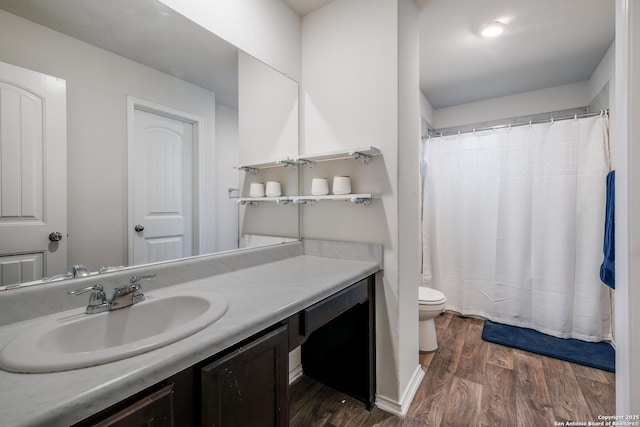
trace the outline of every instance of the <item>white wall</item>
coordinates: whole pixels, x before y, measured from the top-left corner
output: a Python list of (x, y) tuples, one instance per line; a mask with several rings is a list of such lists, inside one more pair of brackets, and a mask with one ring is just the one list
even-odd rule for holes
[[(9, 63), (65, 79), (67, 83), (68, 159), (68, 263), (84, 263), (93, 271), (104, 265), (121, 265), (127, 263), (127, 163), (126, 118), (127, 94), (205, 118), (205, 144), (213, 144), (215, 140), (215, 93), (203, 89), (13, 15), (0, 10), (0, 61)], [(212, 177), (205, 176), (205, 182), (213, 182)]]
[(216, 191), (212, 194), (205, 195), (205, 199), (214, 199), (217, 220), (213, 240), (215, 246), (203, 247), (203, 252), (207, 253), (234, 249), (238, 248), (238, 206), (235, 199), (230, 199), (228, 189), (233, 188), (239, 189), (239, 172), (234, 166), (239, 165), (238, 122), (238, 110), (217, 104), (216, 109), (216, 123), (215, 170), (216, 174), (215, 183)]
[(298, 152), (298, 84), (244, 52), (239, 51), (238, 62), (238, 94), (239, 116), (239, 159), (242, 164), (259, 163), (289, 157), (295, 157)]
[[(403, 113), (410, 115), (411, 119), (399, 118), (399, 77), (398, 0), (336, 0), (303, 17), (302, 40), (302, 121), (301, 154), (320, 152), (373, 145), (383, 152), (366, 166), (355, 160), (319, 163), (314, 169), (303, 168), (301, 185), (303, 194), (309, 191), (312, 178), (347, 174), (351, 176), (353, 192), (382, 193), (382, 198), (365, 207), (338, 202), (326, 202), (300, 208), (302, 237), (311, 238), (378, 243), (384, 245), (384, 271), (377, 292), (377, 401), (400, 412), (409, 382), (417, 366), (417, 269), (414, 264), (419, 248), (408, 234), (419, 235), (416, 225), (418, 209), (408, 200), (418, 188), (417, 165), (402, 165), (408, 169), (400, 172), (399, 140), (401, 136), (403, 146), (412, 140), (413, 147), (401, 155), (404, 162), (418, 148), (419, 128), (419, 105), (417, 81), (417, 57), (411, 58), (415, 45), (412, 35), (406, 34), (402, 40), (409, 42), (402, 52), (403, 62), (402, 77), (408, 79), (402, 90)], [(399, 119), (409, 127), (399, 138)], [(407, 222), (401, 233), (399, 222), (401, 218)], [(409, 34), (416, 24), (409, 18)], [(403, 200), (409, 203), (402, 206), (403, 214), (399, 212)], [(400, 193), (399, 184), (407, 185)], [(400, 253), (407, 258), (400, 261)]]
[(398, 162), (399, 166), (398, 187), (398, 213), (399, 233), (398, 251), (399, 273), (398, 281), (399, 293), (399, 381), (401, 394), (398, 402), (402, 413), (406, 413), (417, 388), (424, 375), (418, 359), (418, 288), (421, 265), (420, 211), (421, 193), (419, 174), (421, 124), (421, 98), (419, 94), (419, 28), (418, 9), (413, 0), (399, 0), (398, 5), (399, 48), (398, 67), (399, 100), (398, 107)]
[(588, 82), (588, 94), (590, 102), (597, 96), (607, 83), (614, 78), (615, 60), (615, 40), (607, 51), (599, 64), (592, 74)]
[(301, 18), (282, 0), (169, 0), (159, 0), (168, 6), (246, 52), (289, 76), (295, 80), (300, 82), (300, 32)]
[[(298, 84), (244, 52), (240, 51), (238, 59), (239, 149), (239, 162), (243, 165), (296, 157), (298, 151)], [(264, 204), (256, 206), (241, 206), (240, 211), (240, 235), (251, 234), (298, 238), (298, 209), (292, 205)], [(242, 172), (240, 180), (243, 198), (248, 196), (250, 182), (255, 181), (265, 183), (269, 180), (281, 182), (283, 195), (296, 195), (298, 190), (297, 168), (286, 167), (261, 170), (258, 176)]]
[(640, 82), (639, 78), (640, 62), (640, 4), (634, 1), (616, 0), (615, 87), (615, 107), (616, 156), (618, 160), (616, 168), (616, 269), (615, 311), (616, 339), (616, 413), (620, 415), (636, 415), (640, 413), (640, 364), (637, 363), (640, 350), (640, 315), (637, 308), (640, 304), (640, 289), (637, 285), (640, 278), (640, 227), (637, 220), (640, 216), (640, 158), (638, 151), (640, 144)]
[(589, 85), (588, 81), (538, 90), (449, 107), (435, 110), (433, 126), (437, 129), (501, 119), (531, 115), (586, 106), (590, 103), (592, 98), (589, 98)]
[(527, 116), (536, 114), (582, 107), (589, 105), (605, 86), (614, 76), (614, 42), (610, 47), (593, 73), (589, 80), (576, 83), (506, 96), (434, 110), (429, 109), (430, 105), (427, 99), (423, 99), (422, 114), (426, 120), (431, 113), (432, 119), (431, 123), (435, 129), (439, 129), (475, 123), (480, 123), (502, 119)]
[[(421, 114), (422, 120), (431, 125), (433, 124), (434, 120), (434, 109), (428, 100), (420, 90), (419, 96), (420, 94), (420, 102)], [(424, 135), (424, 130), (423, 133)]]

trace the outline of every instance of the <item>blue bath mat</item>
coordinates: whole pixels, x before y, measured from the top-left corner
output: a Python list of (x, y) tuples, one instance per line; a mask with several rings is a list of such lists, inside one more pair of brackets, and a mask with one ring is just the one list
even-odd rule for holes
[(615, 350), (609, 343), (603, 342), (592, 343), (574, 339), (565, 339), (553, 337), (534, 330), (496, 323), (486, 320), (482, 335), (483, 340), (555, 358), (615, 373)]

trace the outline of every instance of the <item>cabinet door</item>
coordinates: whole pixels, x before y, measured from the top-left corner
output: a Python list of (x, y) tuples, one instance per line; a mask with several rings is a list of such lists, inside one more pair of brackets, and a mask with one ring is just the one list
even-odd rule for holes
[(201, 369), (201, 425), (209, 427), (231, 427), (236, 426), (251, 427), (288, 426), (288, 331), (285, 325), (242, 346), (237, 350), (206, 366)]
[(159, 427), (174, 427), (173, 384), (170, 384), (157, 391), (133, 403), (115, 414), (104, 420), (95, 424), (96, 427), (131, 427), (136, 426)]
[(188, 368), (160, 383), (155, 385), (96, 414), (74, 425), (74, 427), (138, 427), (142, 426), (151, 427), (193, 427), (195, 414), (194, 393), (195, 384), (193, 368)]

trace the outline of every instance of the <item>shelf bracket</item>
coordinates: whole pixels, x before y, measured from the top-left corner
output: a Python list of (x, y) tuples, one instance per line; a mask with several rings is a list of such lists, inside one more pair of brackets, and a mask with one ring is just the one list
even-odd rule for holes
[(354, 159), (359, 160), (363, 163), (367, 164), (371, 161), (372, 157), (371, 155), (359, 152), (354, 152), (350, 154)]
[(314, 168), (316, 166), (316, 162), (306, 159), (301, 158), (297, 160), (298, 165), (307, 166), (310, 168)]
[(257, 206), (258, 202), (254, 201), (250, 201), (242, 200), (240, 202), (241, 205), (256, 206)]
[(239, 170), (247, 172), (251, 174), (252, 175), (258, 175), (258, 169), (256, 168), (251, 167), (247, 166), (241, 166), (237, 168), (239, 169)]
[(296, 202), (297, 204), (302, 205), (307, 205), (311, 206), (315, 204), (316, 202), (316, 200), (312, 199), (298, 199)]
[(293, 204), (293, 201), (289, 199), (280, 199), (275, 203), (280, 204), (285, 204), (283, 205)]
[(368, 206), (371, 205), (372, 201), (372, 199), (367, 197), (367, 198), (354, 197), (350, 199), (351, 202), (355, 204), (359, 204), (364, 206)]
[(290, 166), (296, 168), (298, 165), (299, 164), (295, 161), (287, 159), (283, 160), (280, 160), (276, 163), (284, 165), (284, 167), (288, 167)]
[(240, 196), (239, 190), (240, 189), (236, 188), (229, 187), (227, 191), (228, 191), (228, 198), (231, 199), (238, 199)]

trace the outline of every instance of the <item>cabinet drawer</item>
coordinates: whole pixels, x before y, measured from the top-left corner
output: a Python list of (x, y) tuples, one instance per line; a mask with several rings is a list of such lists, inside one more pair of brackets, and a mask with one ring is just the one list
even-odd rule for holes
[(355, 284), (317, 303), (301, 312), (300, 334), (306, 336), (356, 305), (364, 302), (368, 300), (368, 290), (367, 279), (363, 279)]

